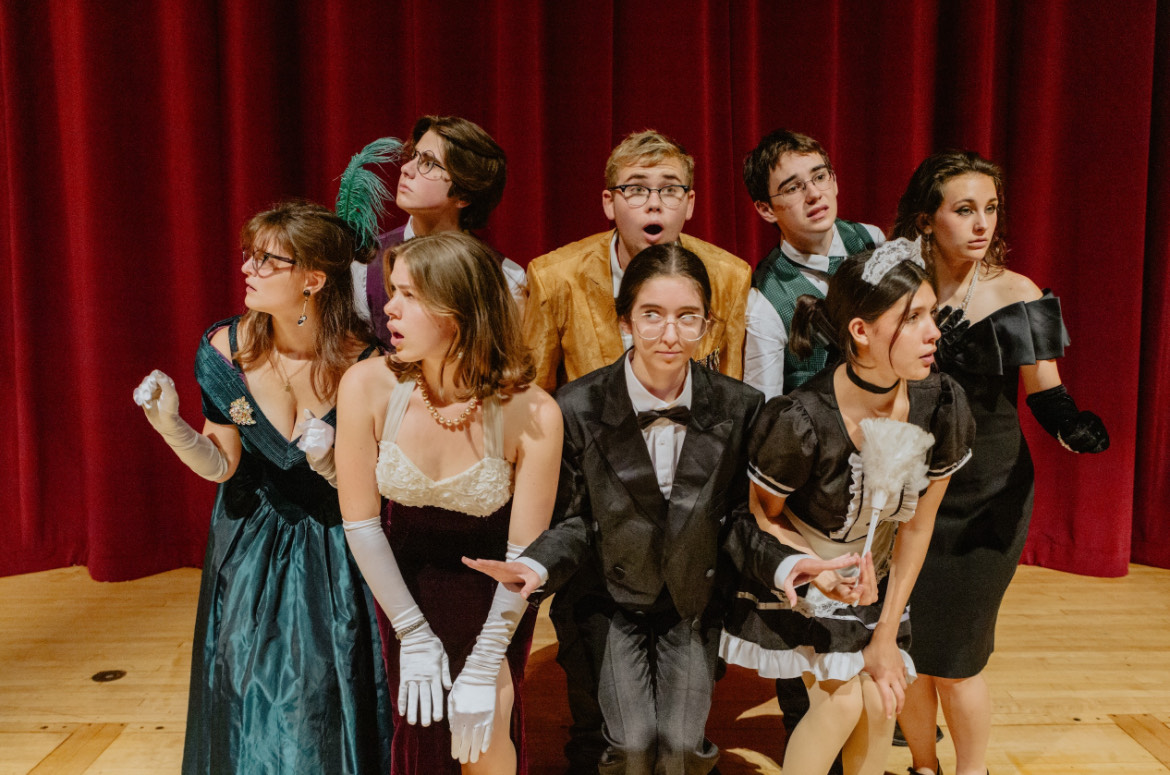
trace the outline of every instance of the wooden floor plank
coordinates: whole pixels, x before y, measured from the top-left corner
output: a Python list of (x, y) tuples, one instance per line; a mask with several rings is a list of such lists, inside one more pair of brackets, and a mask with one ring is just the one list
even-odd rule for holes
[(82, 724), (35, 767), (29, 771), (29, 775), (83, 775), (98, 758), (123, 731), (125, 724)]
[(1170, 767), (1170, 728), (1151, 714), (1139, 714), (1137, 715), (1116, 715), (1112, 716), (1113, 721), (1123, 730), (1163, 764)]
[(51, 731), (34, 730), (18, 731), (10, 731), (0, 730), (0, 775), (25, 775), (68, 738), (70, 732), (58, 728)]
[(178, 773), (183, 751), (184, 727), (158, 729), (140, 726), (135, 728), (127, 728), (101, 755), (86, 771), (84, 775), (159, 775)]

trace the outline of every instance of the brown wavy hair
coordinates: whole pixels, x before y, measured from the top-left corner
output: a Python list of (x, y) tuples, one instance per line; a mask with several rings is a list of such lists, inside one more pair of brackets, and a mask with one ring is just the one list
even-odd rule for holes
[[(394, 296), (389, 278), (396, 263), (402, 260), (406, 263), (415, 292), (421, 303), (435, 314), (449, 318), (455, 325), (456, 332), (443, 364), (455, 368), (455, 382), (462, 387), (456, 395), (459, 400), (483, 399), (492, 394), (510, 395), (528, 386), (534, 378), (535, 368), (531, 353), (522, 339), (518, 312), (502, 271), (490, 248), (474, 237), (460, 232), (445, 232), (411, 239), (388, 251), (383, 260), (388, 297)], [(399, 362), (389, 353), (386, 364), (399, 378), (410, 377), (421, 378), (421, 365), (416, 362)]]
[[(355, 344), (366, 346), (376, 343), (368, 324), (356, 313), (350, 264), (354, 261), (366, 264), (375, 256), (375, 248), (358, 251), (356, 237), (351, 227), (331, 210), (315, 203), (291, 199), (253, 216), (241, 229), (240, 242), (243, 248), (251, 249), (270, 240), (275, 241), (296, 263), (293, 271), (320, 270), (327, 278), (313, 300), (318, 329), (310, 375), (314, 393), (318, 399), (334, 402), (341, 377), (351, 364)], [(274, 353), (274, 336), (271, 314), (248, 309), (239, 322), (248, 344), (232, 356), (245, 371), (271, 359)]]
[(413, 152), (413, 147), (430, 130), (439, 136), (443, 151), (443, 163), (451, 180), (448, 197), (462, 199), (468, 204), (459, 211), (459, 227), (465, 230), (479, 229), (485, 226), (491, 213), (501, 200), (506, 183), (507, 162), (505, 152), (487, 132), (476, 123), (461, 117), (428, 115), (419, 119), (413, 127), (411, 147), (406, 149), (407, 159)]
[(994, 183), (997, 199), (997, 225), (989, 247), (983, 261), (991, 268), (1002, 269), (1006, 262), (1005, 221), (1003, 173), (1001, 167), (972, 151), (948, 150), (934, 153), (921, 162), (912, 175), (905, 191), (899, 199), (892, 236), (913, 240), (919, 236), (923, 236), (923, 256), (932, 274), (935, 249), (933, 240), (922, 232), (922, 221), (935, 215), (944, 200), (943, 187), (948, 181), (958, 176), (971, 173), (987, 175)]

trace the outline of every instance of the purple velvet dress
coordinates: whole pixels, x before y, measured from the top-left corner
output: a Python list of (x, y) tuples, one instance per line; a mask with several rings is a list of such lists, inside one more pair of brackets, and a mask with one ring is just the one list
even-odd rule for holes
[[(461, 564), (462, 556), (505, 560), (511, 504), (512, 468), (502, 457), (502, 419), (498, 401), (489, 397), (483, 405), (485, 457), (466, 471), (436, 482), (418, 470), (396, 445), (397, 429), (414, 386), (413, 380), (398, 384), (390, 400), (379, 454), (377, 474), (381, 492), (391, 499), (382, 524), (409, 590), (447, 653), (452, 681), (459, 675), (489, 612), (497, 584), (492, 578)], [(396, 775), (458, 775), (460, 763), (451, 756), (450, 732), (445, 712), (443, 721), (426, 726), (409, 724), (396, 710), (399, 681), (399, 644), (380, 606), (377, 612), (394, 715), (391, 774)], [(520, 775), (527, 772), (524, 738), (522, 687), (537, 611), (531, 606), (523, 617), (506, 654), (515, 692), (510, 735), (516, 747)]]

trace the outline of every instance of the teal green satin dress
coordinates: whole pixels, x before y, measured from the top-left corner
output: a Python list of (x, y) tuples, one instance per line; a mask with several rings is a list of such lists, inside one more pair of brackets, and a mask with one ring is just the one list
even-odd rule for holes
[[(213, 422), (237, 426), (244, 450), (236, 473), (219, 487), (212, 516), (197, 612), (183, 769), (185, 775), (285, 773), (387, 773), (391, 732), (389, 699), (372, 599), (346, 546), (336, 490), (309, 467), (302, 452), (267, 421), (248, 389), (242, 372), (209, 344), (210, 335), (227, 324), (234, 353), (236, 318), (214, 325), (202, 338), (196, 357), (196, 375), (203, 392), (204, 415)], [(323, 420), (334, 423), (332, 410)]]

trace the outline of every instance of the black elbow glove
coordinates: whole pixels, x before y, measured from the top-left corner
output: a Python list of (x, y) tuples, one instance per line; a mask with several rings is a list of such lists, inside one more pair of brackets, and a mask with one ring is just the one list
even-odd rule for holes
[(1108, 433), (1101, 419), (1092, 412), (1079, 410), (1063, 384), (1052, 388), (1028, 395), (1026, 403), (1041, 426), (1067, 449), (1079, 453), (1100, 453), (1109, 447)]

